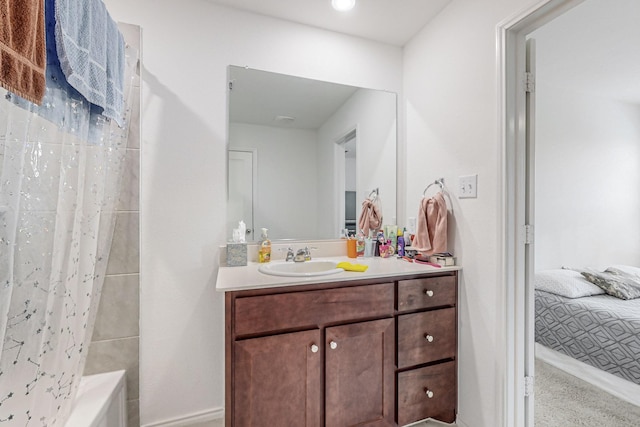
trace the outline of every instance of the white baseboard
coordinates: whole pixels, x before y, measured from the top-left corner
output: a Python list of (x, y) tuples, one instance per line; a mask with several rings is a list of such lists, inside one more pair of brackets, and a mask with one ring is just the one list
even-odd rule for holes
[(605, 391), (610, 394), (635, 405), (640, 407), (640, 385), (631, 382), (587, 364), (564, 354), (548, 348), (538, 343), (535, 343), (535, 354), (536, 358), (583, 380)]
[(216, 420), (224, 417), (224, 408), (220, 407), (218, 408), (214, 408), (210, 410), (200, 412), (171, 419), (142, 425), (141, 427), (185, 427), (197, 423), (201, 423)]
[[(143, 425), (140, 427), (184, 427), (192, 424), (205, 422), (214, 420), (224, 418), (224, 408), (214, 408), (214, 409), (168, 420)], [(449, 426), (454, 425), (460, 427), (467, 427), (467, 425), (458, 418), (455, 424), (448, 424), (437, 421), (435, 421), (443, 426)], [(425, 421), (421, 421), (411, 425), (419, 425)], [(410, 427), (410, 425), (404, 427)]]

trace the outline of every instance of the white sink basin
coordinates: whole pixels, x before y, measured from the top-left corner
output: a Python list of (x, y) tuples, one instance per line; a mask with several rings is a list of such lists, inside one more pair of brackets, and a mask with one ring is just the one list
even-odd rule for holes
[(265, 274), (278, 276), (299, 277), (306, 277), (328, 275), (343, 272), (344, 270), (336, 267), (338, 262), (330, 261), (307, 261), (305, 262), (273, 262), (261, 265), (258, 270)]

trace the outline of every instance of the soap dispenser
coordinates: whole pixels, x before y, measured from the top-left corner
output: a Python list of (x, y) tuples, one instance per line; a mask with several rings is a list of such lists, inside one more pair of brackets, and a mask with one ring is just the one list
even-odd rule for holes
[(271, 256), (271, 242), (269, 239), (267, 234), (268, 230), (267, 228), (261, 228), (262, 232), (260, 244), (258, 252), (259, 258), (259, 263), (265, 263), (270, 262)]

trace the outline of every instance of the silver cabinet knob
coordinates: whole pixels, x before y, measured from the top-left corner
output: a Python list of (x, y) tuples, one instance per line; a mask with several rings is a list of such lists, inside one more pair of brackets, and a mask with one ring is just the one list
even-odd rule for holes
[(426, 296), (431, 297), (433, 297), (434, 293), (432, 290), (425, 290), (424, 292)]
[(427, 397), (431, 399), (432, 397), (433, 399), (434, 393), (432, 391), (427, 389), (426, 392), (425, 391)]
[(434, 338), (434, 337), (428, 334), (424, 334), (426, 335), (424, 336), (426, 340), (426, 341), (431, 342), (433, 342)]
[(330, 344), (330, 348), (332, 349), (336, 349), (338, 345), (335, 341), (331, 341)]
[(311, 344), (311, 350), (313, 353), (317, 353), (319, 351), (319, 347), (317, 345), (313, 344), (312, 346)]

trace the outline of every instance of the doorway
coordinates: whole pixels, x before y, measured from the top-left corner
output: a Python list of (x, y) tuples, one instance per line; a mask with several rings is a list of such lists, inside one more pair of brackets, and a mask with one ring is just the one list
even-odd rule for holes
[(515, 427), (534, 427), (533, 398), (534, 358), (533, 332), (534, 320), (533, 306), (534, 302), (532, 277), (533, 273), (533, 222), (534, 208), (533, 197), (532, 120), (528, 119), (532, 101), (527, 66), (531, 64), (531, 57), (527, 56), (526, 36), (584, 0), (545, 0), (516, 16), (498, 25), (498, 46), (500, 65), (500, 107), (503, 168), (502, 192), (503, 196), (502, 217), (502, 273), (507, 311), (507, 371), (505, 389), (505, 425)]

